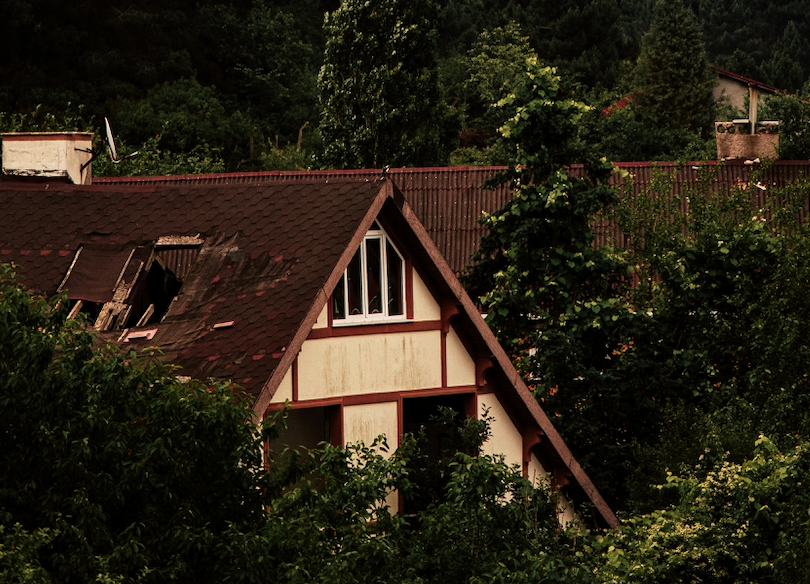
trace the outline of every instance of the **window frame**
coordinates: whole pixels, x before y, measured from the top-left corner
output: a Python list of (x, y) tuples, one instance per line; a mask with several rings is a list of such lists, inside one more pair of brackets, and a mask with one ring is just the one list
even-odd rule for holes
[[(375, 221), (364, 236), (357, 251), (343, 273), (330, 298), (330, 319), (333, 326), (347, 326), (388, 322), (405, 322), (409, 320), (409, 302), (407, 272), (409, 263), (392, 239), (381, 226), (379, 221)], [(382, 301), (383, 311), (379, 313), (369, 313), (368, 254), (368, 242), (372, 240), (378, 240), (380, 244), (380, 280), (379, 287), (383, 296)], [(399, 292), (401, 301), (400, 314), (389, 314), (390, 299), (389, 294), (389, 283), (388, 262), (389, 246), (396, 254), (400, 261)], [(361, 305), (363, 310), (361, 314), (349, 314), (349, 296), (348, 273), (355, 257), (360, 254)], [(343, 291), (343, 304), (345, 315), (338, 318), (335, 309), (335, 295), (342, 285)]]

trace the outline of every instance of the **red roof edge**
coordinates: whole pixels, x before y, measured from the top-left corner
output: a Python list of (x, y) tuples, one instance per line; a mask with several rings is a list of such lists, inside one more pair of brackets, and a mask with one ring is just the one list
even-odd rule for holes
[(785, 93), (784, 90), (771, 86), (761, 82), (715, 66), (711, 65), (710, 68), (719, 74), (761, 89), (775, 93)]
[[(304, 170), (290, 171), (282, 170), (233, 172), (198, 174), (106, 177), (93, 177), (93, 184), (113, 184), (117, 183), (186, 182), (191, 183), (222, 179), (259, 179), (272, 176), (295, 179), (305, 177), (314, 180), (320, 180), (325, 177), (332, 176), (353, 177), (362, 178), (382, 176), (383, 169), (323, 169), (321, 170)], [(506, 169), (502, 166), (456, 166), (454, 167), (408, 167), (387, 169), (387, 173), (392, 175), (415, 174), (422, 174), (432, 172), (477, 172)]]

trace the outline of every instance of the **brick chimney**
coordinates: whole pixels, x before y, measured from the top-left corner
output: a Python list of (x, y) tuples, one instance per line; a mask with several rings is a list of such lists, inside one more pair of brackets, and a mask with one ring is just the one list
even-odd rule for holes
[(731, 159), (746, 159), (750, 160), (766, 158), (776, 159), (779, 139), (779, 121), (758, 121), (758, 90), (753, 84), (749, 84), (749, 117), (745, 119), (736, 119), (730, 122), (724, 121), (715, 121), (715, 129), (718, 160)]
[(92, 133), (84, 132), (35, 132), (31, 133), (2, 133), (2, 168), (3, 178), (7, 180), (37, 179), (66, 181), (76, 184), (90, 184), (92, 179), (90, 160), (92, 156)]

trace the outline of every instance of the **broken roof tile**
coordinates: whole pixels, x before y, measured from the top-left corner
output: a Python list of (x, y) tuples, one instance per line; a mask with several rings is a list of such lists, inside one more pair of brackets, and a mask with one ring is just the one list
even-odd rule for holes
[[(138, 346), (156, 345), (164, 351), (166, 358), (182, 366), (184, 374), (205, 379), (225, 369), (215, 364), (224, 360), (234, 365), (228, 375), (242, 381), (247, 392), (256, 396), (279, 362), (282, 347), (287, 346), (382, 186), (378, 182), (324, 180), (280, 182), (259, 185), (165, 184), (146, 188), (112, 184), (81, 186), (49, 184), (47, 189), (20, 183), (0, 183), (0, 205), (10, 219), (0, 226), (0, 258), (17, 262), (31, 292), (53, 294), (65, 275), (78, 247), (91, 241), (123, 248), (151, 244), (163, 235), (199, 234), (203, 242), (199, 257), (186, 278), (180, 294), (165, 317), (154, 339), (137, 341)], [(240, 326), (211, 331), (211, 323), (237, 321)], [(121, 332), (116, 330), (109, 338), (116, 340)]]

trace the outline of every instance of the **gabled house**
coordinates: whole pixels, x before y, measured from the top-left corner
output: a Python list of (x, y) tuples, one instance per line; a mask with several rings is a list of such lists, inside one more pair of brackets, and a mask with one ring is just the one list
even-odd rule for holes
[[(49, 296), (64, 290), (76, 312), (85, 312), (101, 335), (124, 348), (159, 347), (166, 360), (182, 366), (181, 375), (236, 382), (252, 399), (256, 418), (290, 404), (288, 442), (307, 445), (324, 440), (339, 444), (361, 441), (368, 443), (383, 433), (395, 447), (403, 432), (420, 425), (441, 405), (479, 418), (487, 413), (493, 419), (486, 452), (501, 454), (535, 481), (547, 476), (566, 501), (591, 500), (605, 525), (616, 525), (616, 519), (507, 358), (422, 224), (391, 178), (378, 175), (343, 178), (308, 177), (304, 179), (210, 183), (168, 182), (133, 185), (0, 182), (0, 204), (5, 218), (0, 231), (0, 261), (16, 263), (28, 289)], [(561, 513), (572, 516), (570, 503)]]

